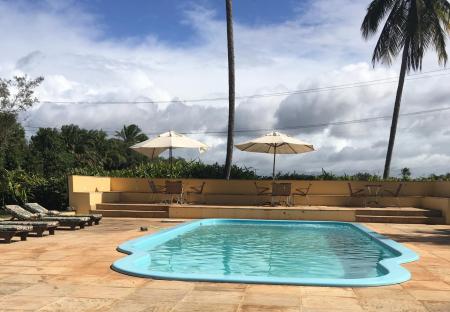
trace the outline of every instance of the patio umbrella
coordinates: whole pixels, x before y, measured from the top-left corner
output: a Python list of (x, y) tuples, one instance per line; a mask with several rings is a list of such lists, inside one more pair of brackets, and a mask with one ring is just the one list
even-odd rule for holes
[(170, 131), (161, 134), (156, 137), (136, 144), (130, 147), (132, 149), (152, 159), (156, 158), (162, 153), (167, 150), (169, 150), (170, 166), (170, 173), (172, 176), (172, 169), (173, 149), (178, 148), (197, 148), (201, 153), (207, 150), (208, 146), (203, 143), (178, 133), (174, 131)]
[(273, 154), (273, 179), (275, 179), (275, 174), (276, 154), (297, 154), (309, 152), (314, 151), (313, 145), (302, 141), (279, 132), (274, 131), (263, 136), (240, 144), (234, 145), (239, 149), (243, 151), (251, 152), (264, 153), (268, 153)]

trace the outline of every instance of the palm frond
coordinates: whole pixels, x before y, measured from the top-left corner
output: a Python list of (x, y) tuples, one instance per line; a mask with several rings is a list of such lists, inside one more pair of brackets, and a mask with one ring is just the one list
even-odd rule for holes
[(450, 35), (450, 3), (446, 0), (434, 0), (433, 3), (436, 15), (437, 15), (444, 28), (446, 32)]
[(404, 1), (397, 1), (394, 5), (386, 21), (374, 50), (372, 60), (374, 67), (376, 63), (381, 61), (382, 63), (390, 65), (394, 57), (398, 55), (405, 42), (404, 28), (407, 20), (405, 15), (406, 10)]
[(386, 15), (388, 15), (375, 47), (372, 58), (373, 66), (378, 62), (390, 65), (392, 61), (400, 52), (403, 48), (407, 70), (420, 70), (425, 52), (429, 48), (433, 48), (437, 53), (439, 64), (444, 65), (446, 64), (448, 57), (446, 49), (446, 34), (450, 35), (450, 3), (446, 0), (373, 0), (369, 6), (361, 28), (362, 35), (366, 39), (377, 31), (379, 25)]
[(377, 32), (379, 24), (383, 20), (387, 13), (394, 5), (399, 0), (373, 0), (367, 9), (366, 15), (361, 26), (361, 30), (362, 36), (366, 39)]
[(427, 32), (426, 34), (428, 38), (427, 38), (433, 46), (436, 52), (438, 57), (438, 61), (440, 65), (445, 65), (447, 61), (448, 57), (446, 50), (446, 32), (450, 34), (449, 20), (450, 18), (450, 4), (446, 1), (445, 1), (448, 7), (446, 15), (445, 13), (446, 9), (441, 9), (439, 1), (424, 0), (427, 9), (426, 14), (428, 24), (426, 28)]

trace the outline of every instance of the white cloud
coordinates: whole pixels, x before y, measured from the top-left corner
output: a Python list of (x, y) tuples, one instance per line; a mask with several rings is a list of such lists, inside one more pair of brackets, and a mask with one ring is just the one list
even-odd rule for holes
[[(67, 123), (74, 123), (87, 127), (115, 130), (125, 124), (136, 123), (147, 132), (162, 132), (170, 128), (182, 131), (221, 131), (227, 128), (227, 101), (180, 103), (177, 99), (226, 97), (227, 93), (226, 22), (217, 19), (215, 13), (198, 6), (187, 9), (183, 22), (195, 31), (195, 44), (178, 46), (164, 42), (155, 34), (150, 34), (140, 42), (133, 38), (118, 41), (104, 38), (101, 25), (96, 17), (78, 7), (75, 2), (50, 1), (40, 5), (18, 2), (0, 2), (0, 33), (3, 43), (0, 61), (0, 76), (7, 77), (15, 74), (44, 75), (46, 82), (38, 89), (41, 100), (64, 101), (119, 101), (124, 100), (167, 101), (163, 104), (154, 103), (133, 105), (40, 104), (27, 113), (25, 124), (55, 126)], [(347, 0), (321, 1), (299, 7), (296, 18), (281, 24), (259, 25), (235, 24), (236, 68), (236, 85), (238, 95), (258, 94), (345, 84), (397, 76), (398, 64), (389, 69), (380, 67), (375, 70), (369, 65), (373, 43), (362, 41), (359, 30), (366, 3)], [(392, 83), (365, 87), (285, 96), (237, 100), (236, 128), (243, 129), (283, 128), (387, 115), (391, 115), (396, 85)], [(319, 172), (321, 168), (338, 172), (368, 171), (381, 173), (383, 164), (390, 121), (383, 120), (368, 123), (290, 130), (286, 132), (313, 143), (318, 148), (317, 152), (296, 156), (279, 156), (278, 169), (285, 171)], [(393, 172), (404, 166), (411, 167), (414, 174), (447, 171), (450, 152), (448, 145), (448, 113), (401, 117), (393, 163)], [(406, 81), (402, 113), (449, 105), (446, 75), (432, 78)], [(213, 147), (200, 158), (208, 162), (224, 162), (226, 138), (222, 135), (194, 135)], [(270, 173), (272, 158), (268, 155), (246, 153), (235, 150), (235, 162), (259, 169), (259, 173)], [(424, 64), (425, 71), (437, 68), (435, 58), (430, 50)], [(239, 133), (235, 142), (247, 139), (260, 133)], [(198, 157), (197, 153), (177, 151), (181, 156)]]

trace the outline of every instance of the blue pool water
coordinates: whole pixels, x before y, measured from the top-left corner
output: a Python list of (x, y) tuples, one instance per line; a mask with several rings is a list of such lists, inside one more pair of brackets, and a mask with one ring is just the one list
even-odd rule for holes
[(417, 259), (417, 255), (399, 244), (373, 233), (361, 226), (348, 223), (332, 222), (318, 222), (210, 219), (189, 223), (171, 230), (148, 236), (120, 245), (119, 250), (134, 254), (118, 261), (112, 266), (121, 272), (142, 276), (194, 280), (227, 281), (265, 283), (366, 286), (391, 284), (410, 279), (409, 272), (397, 264)]

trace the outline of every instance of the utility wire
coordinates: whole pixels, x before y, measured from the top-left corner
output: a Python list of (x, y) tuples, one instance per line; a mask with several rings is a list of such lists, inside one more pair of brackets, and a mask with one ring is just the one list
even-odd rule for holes
[[(386, 115), (384, 116), (379, 116), (356, 119), (341, 121), (319, 123), (277, 128), (277, 130), (294, 130), (310, 128), (319, 128), (331, 126), (338, 126), (371, 122), (382, 120), (389, 120), (393, 117), (390, 115)], [(440, 107), (442, 108), (437, 108), (405, 113), (400, 113), (400, 116), (413, 116), (426, 114), (439, 112), (450, 111), (450, 107)], [(179, 133), (186, 134), (214, 134), (216, 135), (227, 134), (227, 130), (219, 130), (215, 131), (185, 131)], [(237, 133), (244, 133), (263, 132), (272, 131), (272, 128), (262, 128), (258, 129), (238, 129), (234, 131)], [(25, 131), (31, 132), (43, 127), (35, 126), (24, 126)], [(98, 129), (103, 131), (109, 134), (113, 134), (116, 132), (114, 130), (106, 131), (103, 129)], [(148, 135), (156, 135), (161, 132), (144, 132)]]
[[(236, 96), (236, 99), (250, 99), (271, 97), (284, 96), (288, 95), (310, 93), (325, 92), (337, 90), (368, 86), (394, 83), (398, 81), (398, 78), (394, 77), (390, 77), (373, 80), (363, 81), (323, 87), (304, 89), (294, 90), (290, 91), (259, 94), (240, 96)], [(43, 104), (67, 104), (90, 105), (94, 104), (105, 105), (139, 104), (166, 104), (174, 102), (172, 100), (150, 101), (152, 100), (144, 101), (118, 101), (114, 100), (110, 101), (102, 100), (104, 101), (54, 101), (44, 100), (39, 102)], [(414, 80), (449, 75), (450, 73), (433, 74), (433, 73), (449, 71), (450, 69), (445, 68), (426, 72), (411, 74), (405, 80)], [(179, 101), (192, 103), (199, 102), (227, 101), (229, 97), (218, 97), (214, 98), (203, 98), (179, 100)]]

